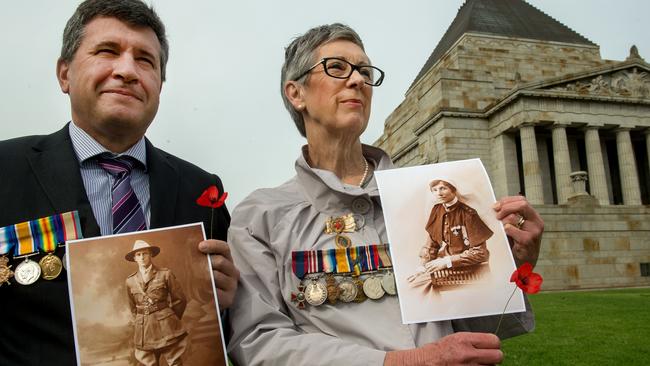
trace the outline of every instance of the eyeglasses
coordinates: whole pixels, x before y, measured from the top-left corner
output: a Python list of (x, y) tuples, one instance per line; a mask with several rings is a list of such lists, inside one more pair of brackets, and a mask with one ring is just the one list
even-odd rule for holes
[(339, 79), (348, 79), (356, 69), (364, 79), (364, 83), (373, 86), (379, 86), (383, 81), (385, 75), (383, 71), (376, 67), (368, 65), (355, 65), (343, 59), (334, 57), (326, 57), (321, 60), (308, 69), (299, 76), (294, 79), (295, 82), (306, 75), (319, 65), (323, 64), (324, 71), (328, 76)]

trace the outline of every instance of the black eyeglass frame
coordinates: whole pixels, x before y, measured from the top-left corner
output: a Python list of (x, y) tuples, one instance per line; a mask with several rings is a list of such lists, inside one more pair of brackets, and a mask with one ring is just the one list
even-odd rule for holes
[[(383, 81), (385, 76), (385, 72), (378, 68), (374, 66), (370, 65), (357, 65), (353, 64), (346, 60), (338, 57), (325, 57), (309, 68), (304, 72), (294, 79), (292, 81), (297, 81), (312, 71), (313, 69), (322, 64), (325, 74), (333, 78), (340, 79), (348, 79), (356, 69), (358, 71), (362, 68), (371, 68), (379, 72), (380, 76), (374, 84), (364, 81), (364, 83), (371, 86), (376, 87), (381, 85)], [(340, 76), (336, 76), (329, 73), (326, 67), (326, 62), (329, 60), (336, 60), (344, 62), (351, 66), (350, 73), (344, 77)]]

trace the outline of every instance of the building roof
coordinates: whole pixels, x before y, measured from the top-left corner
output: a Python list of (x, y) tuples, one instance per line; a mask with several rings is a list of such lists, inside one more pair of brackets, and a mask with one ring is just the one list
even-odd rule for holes
[(419, 80), (453, 45), (463, 34), (472, 32), (509, 37), (579, 44), (593, 46), (597, 45), (547, 14), (522, 0), (466, 0), (459, 10), (455, 18), (425, 64), (416, 77), (411, 86)]

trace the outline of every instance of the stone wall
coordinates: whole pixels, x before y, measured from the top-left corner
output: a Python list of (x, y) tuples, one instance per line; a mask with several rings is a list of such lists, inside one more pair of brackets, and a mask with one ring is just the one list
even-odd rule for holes
[(606, 206), (591, 208), (544, 205), (535, 207), (545, 220), (545, 230), (539, 259), (536, 269), (544, 278), (543, 290), (578, 289), (631, 286), (650, 286), (650, 277), (642, 277), (640, 271), (640, 263), (650, 263), (650, 209), (645, 207)]

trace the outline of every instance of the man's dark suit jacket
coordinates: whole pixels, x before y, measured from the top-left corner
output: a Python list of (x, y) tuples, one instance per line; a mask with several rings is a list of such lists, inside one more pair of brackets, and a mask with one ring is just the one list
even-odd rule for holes
[[(67, 126), (50, 136), (29, 136), (0, 142), (0, 227), (68, 211), (79, 210), (83, 236), (87, 238), (101, 235), (85, 190)], [(12, 284), (0, 286), (0, 365), (75, 365), (74, 344), (66, 277), (64, 271), (57, 279), (50, 281), (39, 279), (36, 283), (26, 286), (18, 284), (12, 279)], [(223, 187), (218, 177), (152, 146), (150, 142), (146, 140), (147, 165), (150, 188), (151, 229), (203, 221), (207, 234), (209, 230), (211, 209), (197, 205), (195, 201), (208, 186), (215, 184), (222, 193)], [(226, 240), (230, 217), (227, 208), (223, 206), (215, 211), (213, 230), (216, 239)], [(20, 260), (9, 261), (14, 270)], [(64, 248), (57, 249), (57, 256), (62, 257)], [(199, 250), (194, 246), (187, 250)], [(33, 259), (39, 261), (41, 254)]]

